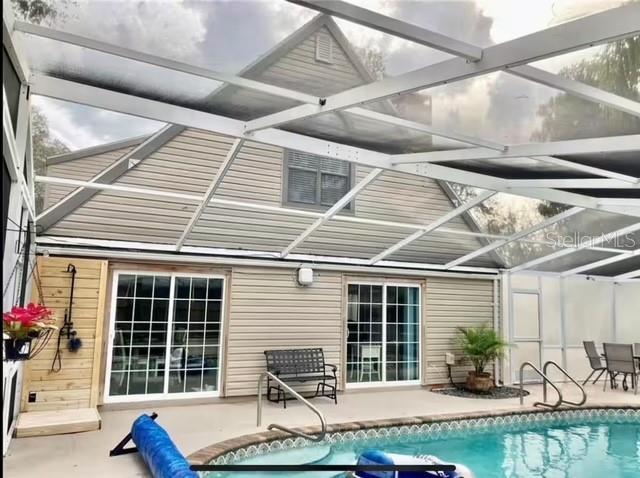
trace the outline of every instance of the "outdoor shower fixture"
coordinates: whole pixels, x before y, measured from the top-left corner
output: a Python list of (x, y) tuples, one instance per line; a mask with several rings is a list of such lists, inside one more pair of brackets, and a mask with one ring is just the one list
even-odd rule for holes
[(73, 301), (75, 285), (76, 269), (75, 265), (69, 263), (65, 272), (71, 273), (71, 280), (68, 306), (65, 310), (63, 326), (59, 330), (57, 346), (56, 352), (51, 367), (51, 371), (55, 373), (59, 372), (62, 368), (62, 359), (61, 342), (64, 335), (68, 342), (67, 346), (69, 351), (76, 352), (82, 347), (82, 341), (77, 335), (77, 331), (73, 329), (72, 315)]

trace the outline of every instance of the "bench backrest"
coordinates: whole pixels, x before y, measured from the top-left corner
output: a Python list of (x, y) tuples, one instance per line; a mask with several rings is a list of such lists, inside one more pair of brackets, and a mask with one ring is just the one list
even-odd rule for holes
[(301, 375), (325, 372), (325, 362), (322, 348), (308, 348), (306, 349), (268, 350), (264, 352), (266, 358), (268, 371), (274, 373), (281, 375)]

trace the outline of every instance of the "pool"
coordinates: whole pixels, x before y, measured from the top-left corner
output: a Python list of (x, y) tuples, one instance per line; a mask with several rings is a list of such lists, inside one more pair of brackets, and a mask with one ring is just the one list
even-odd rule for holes
[[(365, 450), (375, 448), (389, 452), (413, 455), (431, 454), (447, 461), (462, 463), (474, 471), (476, 478), (526, 478), (530, 477), (633, 478), (640, 476), (640, 410), (626, 409), (601, 409), (507, 415), (503, 416), (434, 422), (408, 426), (374, 428), (329, 434), (323, 443), (313, 444), (301, 439), (290, 439), (250, 446), (219, 457), (215, 462), (241, 464), (289, 464), (317, 463), (336, 464), (355, 463), (359, 454)], [(288, 475), (321, 478), (339, 476), (334, 473), (311, 472)], [(232, 474), (208, 473), (207, 478), (230, 476), (241, 478), (258, 475), (236, 472)], [(259, 476), (269, 476), (262, 471)], [(278, 476), (288, 476), (279, 472)]]

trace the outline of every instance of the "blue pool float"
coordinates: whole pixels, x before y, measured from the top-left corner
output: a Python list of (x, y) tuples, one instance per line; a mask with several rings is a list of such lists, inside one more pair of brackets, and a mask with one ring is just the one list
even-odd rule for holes
[(474, 478), (473, 473), (466, 466), (459, 464), (445, 462), (434, 456), (426, 455), (420, 456), (416, 456), (388, 453), (378, 450), (369, 450), (362, 453), (358, 458), (357, 465), (435, 465), (439, 464), (448, 465), (454, 465), (457, 470), (448, 472), (440, 471), (424, 472), (410, 471), (388, 472), (375, 471), (366, 472), (360, 471), (355, 474), (356, 478)]
[(198, 474), (190, 469), (189, 463), (177, 448), (165, 430), (149, 416), (143, 414), (133, 422), (131, 433), (131, 437), (143, 459), (147, 465), (151, 473), (154, 478), (198, 478)]

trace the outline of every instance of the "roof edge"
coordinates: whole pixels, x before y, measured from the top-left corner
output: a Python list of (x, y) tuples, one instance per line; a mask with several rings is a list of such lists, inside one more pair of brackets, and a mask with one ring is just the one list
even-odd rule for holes
[(143, 135), (141, 136), (135, 137), (94, 146), (52, 156), (46, 159), (46, 165), (49, 166), (84, 158), (90, 156), (104, 153), (123, 148), (140, 145), (152, 135)]

